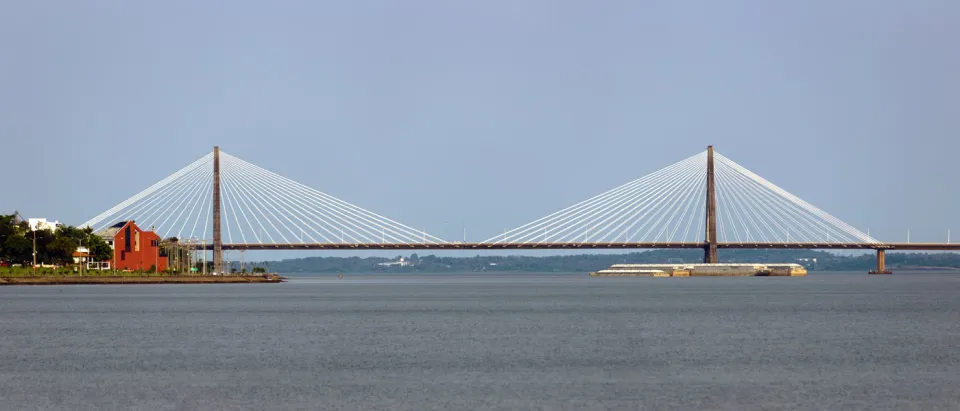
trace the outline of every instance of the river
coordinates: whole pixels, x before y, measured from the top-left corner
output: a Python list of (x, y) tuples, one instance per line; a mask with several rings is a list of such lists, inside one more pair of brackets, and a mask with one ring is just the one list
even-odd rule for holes
[(950, 409), (960, 408), (960, 273), (897, 273), (891, 276), (814, 272), (804, 278), (589, 278), (585, 275), (527, 274), (398, 276), (390, 275), (307, 276), (276, 285), (40, 286), (0, 287), (0, 410), (301, 410), (324, 409), (348, 410), (683, 409), (861, 409), (865, 410)]

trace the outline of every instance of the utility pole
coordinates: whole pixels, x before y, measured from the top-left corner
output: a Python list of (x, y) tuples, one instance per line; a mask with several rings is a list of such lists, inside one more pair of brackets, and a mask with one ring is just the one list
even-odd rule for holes
[(37, 258), (36, 243), (36, 226), (34, 226), (33, 229), (33, 274), (36, 275)]
[(706, 199), (706, 219), (705, 248), (704, 263), (718, 263), (716, 223), (716, 199), (714, 173), (714, 153), (712, 145), (707, 148)]
[[(79, 261), (80, 265), (79, 270), (79, 274), (82, 278), (83, 272), (84, 258), (84, 254), (82, 251), (82, 237), (79, 241), (78, 249), (79, 253)], [(89, 256), (89, 251), (88, 249), (87, 255)]]
[(213, 224), (213, 250), (214, 272), (222, 274), (223, 268), (222, 240), (221, 235), (221, 203), (219, 147), (215, 145), (214, 149), (213, 166)]

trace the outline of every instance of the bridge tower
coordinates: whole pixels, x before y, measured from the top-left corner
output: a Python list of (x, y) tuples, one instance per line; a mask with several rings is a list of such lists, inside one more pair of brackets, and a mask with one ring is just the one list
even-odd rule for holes
[(706, 195), (706, 210), (705, 215), (706, 220), (705, 228), (704, 263), (718, 263), (717, 240), (716, 217), (716, 199), (714, 169), (714, 153), (712, 144), (707, 150)]
[(223, 259), (221, 229), (221, 209), (220, 174), (219, 147), (215, 145), (213, 155), (213, 195), (212, 204), (213, 208), (212, 212), (213, 220), (213, 256), (214, 266), (213, 271), (219, 274), (223, 274)]

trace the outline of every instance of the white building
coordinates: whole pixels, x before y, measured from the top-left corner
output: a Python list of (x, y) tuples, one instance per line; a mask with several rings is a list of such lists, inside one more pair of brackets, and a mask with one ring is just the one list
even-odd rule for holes
[(29, 218), (28, 223), (32, 231), (36, 231), (40, 230), (49, 229), (54, 232), (62, 225), (57, 221), (49, 221), (45, 218)]
[(78, 247), (73, 254), (73, 258), (74, 264), (85, 264), (89, 260), (89, 256), (90, 250), (86, 247)]
[(407, 260), (403, 257), (399, 257), (399, 261), (394, 261), (379, 263), (376, 265), (383, 266), (401, 266), (399, 267), (411, 266), (415, 265), (415, 264)]

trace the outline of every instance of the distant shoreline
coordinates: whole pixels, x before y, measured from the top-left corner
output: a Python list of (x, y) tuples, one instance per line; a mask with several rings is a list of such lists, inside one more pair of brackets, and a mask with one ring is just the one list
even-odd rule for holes
[(903, 266), (899, 267), (889, 267), (893, 269), (905, 271), (952, 271), (950, 272), (960, 271), (960, 268), (952, 267), (925, 266), (924, 266)]
[[(402, 277), (407, 276), (417, 276), (438, 277), (456, 275), (487, 276), (529, 275), (533, 276), (540, 275), (548, 276), (553, 275), (588, 275), (590, 271), (537, 271), (515, 270), (487, 271), (450, 271), (444, 272), (408, 270), (410, 271), (365, 271), (351, 272), (347, 271), (333, 272), (311, 272), (305, 271), (287, 272), (281, 273), (285, 277), (290, 278), (309, 277), (388, 276)], [(894, 273), (909, 272), (940, 273), (959, 273), (960, 269), (947, 267), (889, 267)], [(865, 274), (868, 270), (845, 269), (847, 270), (825, 270), (809, 271), (810, 276), (827, 273), (855, 273)]]
[[(664, 249), (621, 253), (569, 254), (549, 255), (483, 255), (450, 257), (441, 255), (398, 255), (392, 258), (348, 256), (314, 256), (257, 263), (271, 271), (283, 274), (302, 273), (352, 273), (375, 272), (393, 273), (496, 272), (592, 272), (616, 264), (674, 264), (697, 263), (703, 261), (703, 250)], [(720, 263), (798, 263), (810, 271), (859, 271), (866, 272), (876, 268), (876, 256), (872, 253), (845, 255), (819, 250), (751, 250), (725, 249), (720, 254)], [(960, 253), (891, 253), (886, 254), (886, 267), (892, 270), (909, 270), (915, 268), (923, 272), (938, 267), (947, 270), (960, 268)]]

